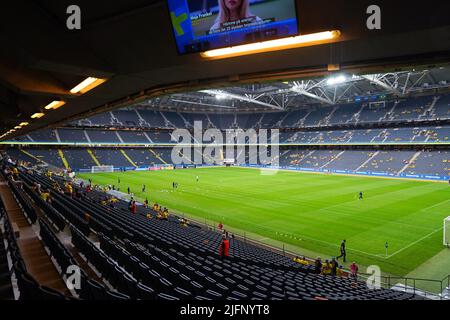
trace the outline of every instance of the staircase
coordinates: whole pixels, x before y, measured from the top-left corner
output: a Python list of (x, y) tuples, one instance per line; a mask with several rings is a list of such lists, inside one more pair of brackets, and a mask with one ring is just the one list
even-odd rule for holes
[(11, 279), (8, 262), (7, 252), (6, 251), (3, 237), (1, 229), (0, 232), (0, 300), (14, 300), (14, 294)]
[(186, 128), (193, 128), (193, 124), (189, 123), (186, 119), (187, 118), (184, 118), (182, 114), (177, 112), (177, 115), (182, 119), (184, 123)]
[(141, 115), (137, 109), (134, 109), (135, 112), (139, 120), (139, 126), (142, 127), (150, 127), (150, 126), (146, 121)]
[(361, 108), (356, 114), (355, 113), (349, 121), (348, 119), (348, 123), (352, 123), (353, 122), (355, 124), (359, 123), (360, 117), (360, 116), (366, 105), (364, 104), (362, 104)]
[(379, 151), (377, 151), (357, 168), (354, 171), (356, 172), (360, 170), (373, 159), (379, 154)]
[(377, 135), (372, 138), (370, 142), (373, 143), (376, 138), (380, 138), (384, 136), (384, 140), (386, 139), (387, 135), (387, 130), (385, 129), (382, 131)]
[(322, 169), (326, 167), (333, 162), (339, 158), (344, 154), (345, 150), (343, 151), (336, 155), (337, 156), (332, 157), (332, 159), (320, 167)]
[(436, 103), (440, 98), (440, 96), (435, 96), (433, 99), (432, 103), (430, 104), (429, 108), (426, 109), (423, 114), (419, 116), (419, 119), (435, 119), (435, 112), (434, 114), (435, 109), (434, 108)]
[(305, 122), (307, 118), (313, 111), (314, 110), (309, 110), (309, 112), (295, 124), (294, 127), (303, 127)]
[(109, 112), (111, 116), (112, 122), (111, 124), (116, 125), (123, 125), (123, 123), (118, 120), (115, 116), (111, 110), (110, 112)]
[(120, 150), (120, 151), (122, 154), (132, 166), (137, 167), (138, 167), (134, 161), (126, 154), (125, 150), (121, 149)]
[(63, 151), (60, 149), (58, 149), (58, 153), (65, 168), (68, 170), (70, 169), (70, 167), (67, 160), (64, 155)]
[(154, 143), (153, 142), (145, 131), (143, 131), (143, 134), (147, 139), (150, 143)]
[(167, 162), (162, 159), (154, 150), (150, 149), (149, 149), (150, 151), (155, 157), (156, 158), (162, 162), (163, 164), (167, 164)]
[(320, 122), (319, 120), (318, 126), (326, 126), (330, 124), (330, 121), (334, 113), (337, 111), (338, 107), (334, 107), (332, 111), (323, 119)]
[(47, 163), (40, 159), (28, 152), (22, 149), (20, 149), (20, 151), (33, 159), (40, 163), (47, 164)]
[(92, 150), (91, 149), (87, 149), (87, 151), (91, 157), (93, 161), (97, 166), (101, 166), (100, 162), (98, 160), (95, 156)]
[(401, 102), (396, 101), (393, 106), (390, 111), (387, 112), (384, 116), (379, 119), (379, 121), (388, 120), (393, 120), (393, 114), (395, 110), (396, 106)]
[(164, 113), (164, 112), (159, 111), (159, 112), (161, 116), (164, 120), (165, 122), (164, 126), (167, 128), (176, 128), (176, 126), (167, 119)]
[(125, 143), (124, 142), (118, 131), (115, 131), (115, 133), (117, 137), (121, 143)]
[(89, 143), (93, 143), (92, 142), (86, 130), (83, 130), (84, 136), (85, 134), (86, 139)]
[(420, 156), (421, 152), (422, 151), (417, 151), (408, 162), (396, 175), (396, 176), (400, 176), (410, 165), (414, 164), (415, 160)]
[(56, 129), (53, 130), (58, 143), (61, 143), (61, 141), (58, 130)]
[[(5, 208), (6, 214), (11, 224), (17, 227), (19, 234), (17, 238), (17, 244), (29, 274), (40, 284), (51, 288), (60, 292), (65, 295), (69, 295), (69, 292), (64, 282), (58, 272), (50, 257), (47, 253), (42, 242), (38, 236), (39, 228), (39, 224), (30, 225), (14, 196), (11, 190), (7, 184), (4, 183), (0, 185), (0, 196)], [(1, 176), (0, 181), (5, 181)]]

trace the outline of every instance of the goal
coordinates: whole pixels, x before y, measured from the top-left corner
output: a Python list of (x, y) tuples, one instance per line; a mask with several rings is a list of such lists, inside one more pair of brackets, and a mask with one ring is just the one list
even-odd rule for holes
[(101, 166), (92, 166), (91, 169), (91, 173), (109, 172), (114, 172), (114, 166), (109, 165), (105, 165)]
[(448, 247), (450, 247), (450, 216), (446, 218), (445, 217), (443, 224), (443, 244)]
[(228, 167), (231, 166), (235, 165), (235, 159), (233, 158), (227, 158), (223, 160), (223, 164)]

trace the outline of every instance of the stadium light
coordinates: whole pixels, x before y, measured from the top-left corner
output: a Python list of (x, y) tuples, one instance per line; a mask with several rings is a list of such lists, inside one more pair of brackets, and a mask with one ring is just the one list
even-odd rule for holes
[(88, 77), (83, 81), (69, 91), (73, 94), (77, 94), (78, 93), (83, 94), (91, 90), (100, 85), (106, 81), (106, 79), (97, 78), (93, 77)]
[(46, 114), (45, 113), (39, 112), (40, 113), (35, 113), (30, 117), (33, 119), (37, 119), (42, 117)]
[(45, 108), (47, 110), (51, 110), (51, 109), (55, 110), (64, 105), (65, 103), (65, 101), (60, 101), (54, 100), (56, 101), (53, 101), (43, 108)]
[(21, 126), (17, 125), (19, 126), (15, 126), (14, 129), (21, 129)]
[(29, 125), (29, 123), (27, 122), (24, 122), (20, 123), (20, 125), (21, 127)]
[(276, 51), (308, 46), (323, 44), (340, 37), (341, 33), (339, 30), (331, 30), (333, 31), (328, 31), (304, 35), (261, 42), (225, 48), (211, 50), (200, 53), (201, 57), (208, 59), (220, 59), (266, 52)]
[(343, 83), (347, 80), (345, 76), (343, 75), (339, 75), (341, 76), (331, 77), (327, 80), (327, 84), (330, 85), (334, 85), (338, 84)]

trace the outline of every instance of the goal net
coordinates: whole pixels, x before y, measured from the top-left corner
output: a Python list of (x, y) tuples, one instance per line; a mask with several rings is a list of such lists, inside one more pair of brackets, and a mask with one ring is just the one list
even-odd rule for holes
[(101, 166), (92, 166), (91, 169), (91, 173), (109, 172), (114, 172), (114, 166), (109, 165), (105, 165)]
[(233, 158), (225, 158), (223, 161), (223, 165), (227, 166), (231, 166), (235, 164), (235, 159)]
[(448, 247), (450, 247), (450, 216), (444, 219), (443, 230), (443, 244)]

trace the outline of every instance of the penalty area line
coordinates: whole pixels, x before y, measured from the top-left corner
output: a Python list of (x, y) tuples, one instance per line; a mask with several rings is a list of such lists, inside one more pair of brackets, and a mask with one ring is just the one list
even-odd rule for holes
[(387, 256), (386, 259), (388, 259), (392, 257), (418, 243), (422, 241), (439, 231), (443, 230), (443, 227), (441, 227), (437, 229), (421, 238), (400, 249), (395, 252), (394, 253)]

